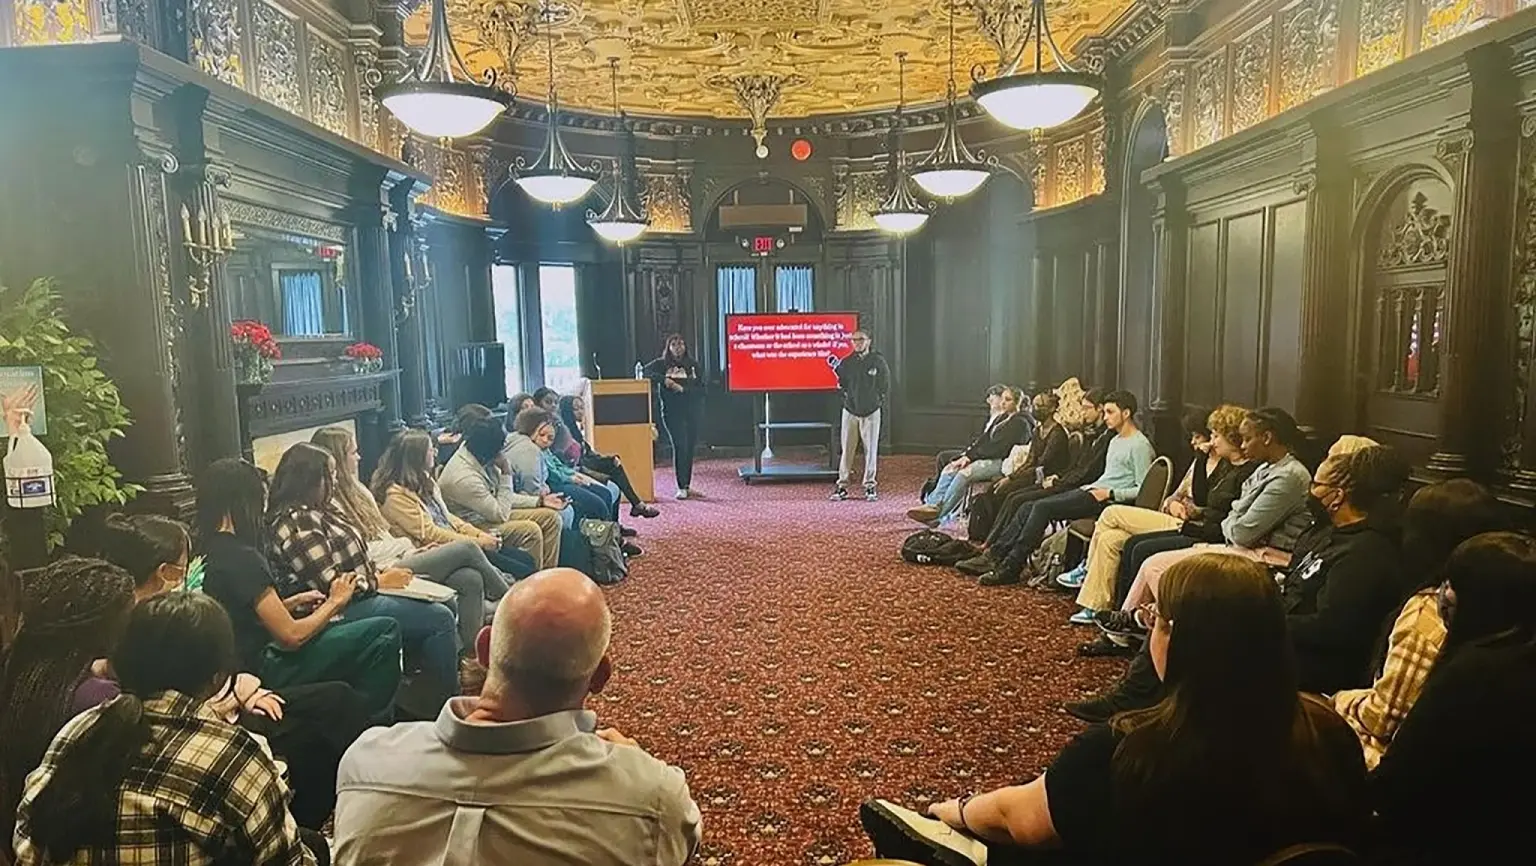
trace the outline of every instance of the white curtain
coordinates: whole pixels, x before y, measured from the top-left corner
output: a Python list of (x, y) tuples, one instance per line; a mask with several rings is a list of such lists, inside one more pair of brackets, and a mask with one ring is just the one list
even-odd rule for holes
[(756, 267), (732, 265), (718, 267), (717, 272), (718, 335), (718, 352), (721, 371), (725, 368), (726, 348), (726, 316), (732, 314), (756, 312)]
[(780, 265), (775, 268), (775, 283), (777, 311), (781, 313), (796, 312), (810, 312), (814, 311), (813, 267), (809, 265)]
[(283, 305), (283, 335), (288, 336), (316, 336), (325, 334), (321, 274), (317, 271), (283, 271), (278, 274)]

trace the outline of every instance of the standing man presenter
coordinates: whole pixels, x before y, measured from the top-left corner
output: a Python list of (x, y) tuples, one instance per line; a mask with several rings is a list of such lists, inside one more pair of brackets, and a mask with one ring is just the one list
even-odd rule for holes
[(843, 403), (841, 418), (841, 456), (838, 480), (830, 498), (835, 501), (847, 500), (855, 446), (861, 442), (864, 452), (863, 488), (866, 500), (873, 501), (877, 498), (876, 489), (877, 462), (882, 408), (890, 387), (890, 370), (883, 356), (872, 350), (870, 336), (860, 329), (849, 337), (854, 352), (836, 365), (836, 372)]

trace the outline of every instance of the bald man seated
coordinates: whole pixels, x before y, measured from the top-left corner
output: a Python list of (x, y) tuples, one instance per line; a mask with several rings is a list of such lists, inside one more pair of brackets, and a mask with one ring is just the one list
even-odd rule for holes
[(568, 864), (586, 866), (681, 866), (691, 855), (699, 839), (700, 815), (681, 770), (656, 759), (613, 729), (598, 729), (596, 715), (583, 707), (587, 695), (599, 693), (612, 675), (609, 647), (612, 617), (599, 587), (578, 570), (559, 568), (542, 571), (516, 584), (501, 601), (492, 626), (481, 634), (476, 650), (488, 673), (481, 696), (449, 699), (435, 722), (408, 723), (366, 731), (344, 755), (338, 775), (334, 862), (340, 866), (459, 866)]

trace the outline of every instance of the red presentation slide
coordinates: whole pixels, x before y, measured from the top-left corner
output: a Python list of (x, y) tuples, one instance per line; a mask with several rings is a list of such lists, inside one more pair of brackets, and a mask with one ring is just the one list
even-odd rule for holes
[(835, 390), (837, 386), (834, 360), (846, 357), (852, 350), (849, 338), (858, 327), (857, 313), (834, 312), (830, 313), (738, 314), (728, 315), (726, 325), (728, 390), (746, 392)]

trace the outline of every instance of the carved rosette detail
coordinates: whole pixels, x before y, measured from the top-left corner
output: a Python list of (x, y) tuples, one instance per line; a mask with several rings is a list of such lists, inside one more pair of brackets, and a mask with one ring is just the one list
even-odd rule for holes
[(299, 23), (268, 3), (257, 0), (252, 5), (252, 20), (256, 49), (256, 87), (258, 96), (295, 114), (304, 114), (304, 102), (299, 81), (298, 48)]
[(1076, 138), (1057, 144), (1055, 151), (1055, 183), (1053, 203), (1058, 205), (1065, 204), (1081, 199), (1085, 196), (1086, 146), (1083, 138)]
[(1186, 84), (1186, 74), (1183, 66), (1171, 66), (1165, 70), (1163, 86), (1163, 103), (1169, 155), (1178, 156), (1184, 152), (1184, 108)]
[(319, 35), (311, 33), (309, 40), (309, 74), (311, 119), (317, 124), (338, 135), (349, 136), (346, 66), (342, 49)]
[(689, 233), (693, 230), (686, 176), (673, 173), (642, 173), (643, 197), (651, 222), (649, 231), (659, 233)]
[(1227, 61), (1225, 49), (1219, 49), (1216, 53), (1202, 60), (1196, 68), (1192, 99), (1193, 119), (1194, 123), (1192, 147), (1197, 149), (1217, 141), (1225, 135), (1225, 109), (1227, 82)]
[(190, 0), (188, 7), (188, 36), (191, 59), (200, 70), (238, 88), (245, 86), (245, 62), (241, 52), (242, 35), (240, 26), (238, 0)]
[(1383, 228), (1376, 262), (1380, 269), (1386, 270), (1444, 264), (1448, 257), (1451, 229), (1451, 216), (1440, 212), (1429, 206), (1427, 197), (1421, 191), (1410, 200), (1407, 213), (1398, 220)]
[(1268, 116), (1271, 96), (1272, 25), (1267, 22), (1246, 36), (1235, 46), (1232, 103), (1232, 131), (1236, 132), (1261, 122)]
[(1407, 0), (1361, 0), (1359, 30), (1355, 71), (1357, 76), (1362, 76), (1399, 60), (1403, 57), (1404, 51)]

